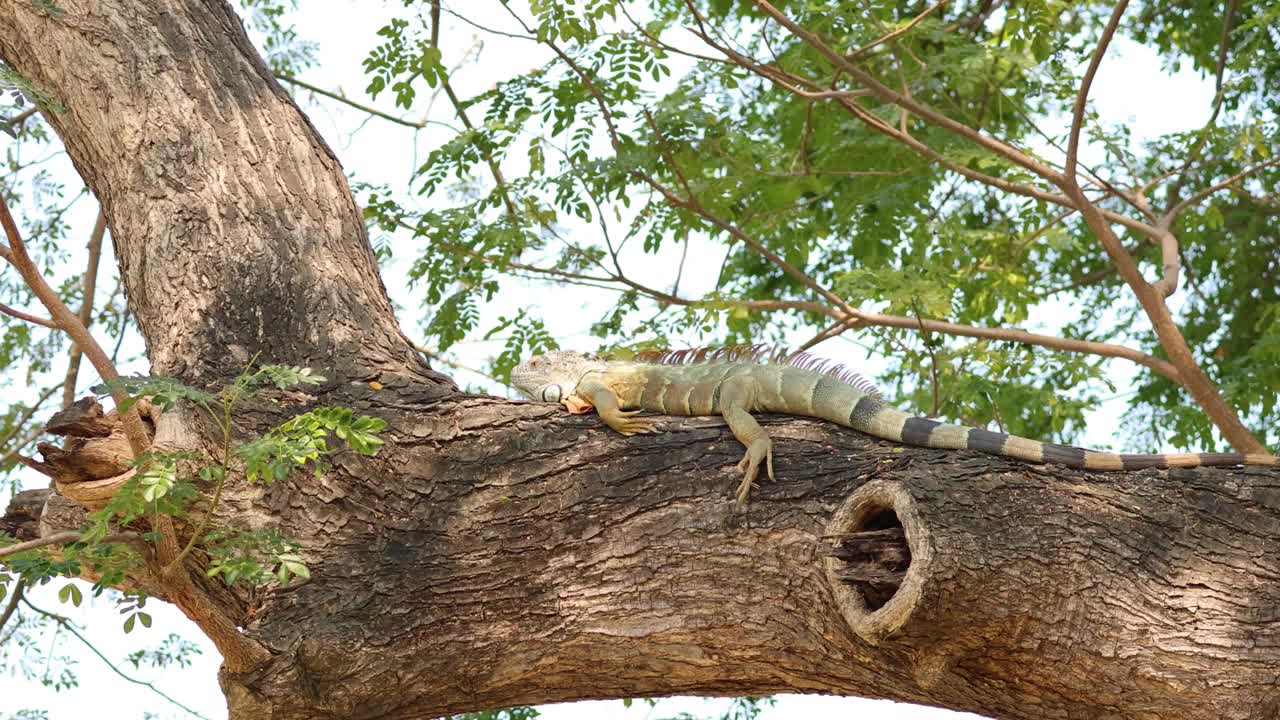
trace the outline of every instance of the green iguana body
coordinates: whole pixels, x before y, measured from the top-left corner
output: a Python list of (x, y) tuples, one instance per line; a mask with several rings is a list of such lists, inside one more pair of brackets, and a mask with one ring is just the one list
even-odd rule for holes
[(888, 406), (870, 384), (850, 371), (802, 353), (794, 355), (770, 354), (755, 347), (720, 350), (676, 351), (649, 361), (606, 361), (578, 352), (554, 352), (532, 358), (512, 371), (513, 384), (532, 399), (563, 403), (572, 412), (586, 412), (594, 408), (610, 427), (627, 435), (655, 430), (655, 420), (635, 416), (642, 410), (672, 415), (721, 415), (747, 451), (738, 468), (744, 475), (736, 497), (744, 503), (762, 462), (770, 479), (774, 479), (771, 440), (750, 413), (760, 411), (820, 418), (885, 439), (929, 448), (968, 449), (1029, 461), (1092, 470), (1131, 470), (1154, 468), (1241, 465), (1277, 465), (1277, 458), (1263, 454), (1211, 453), (1169, 454), (1115, 454), (1059, 445), (910, 415)]

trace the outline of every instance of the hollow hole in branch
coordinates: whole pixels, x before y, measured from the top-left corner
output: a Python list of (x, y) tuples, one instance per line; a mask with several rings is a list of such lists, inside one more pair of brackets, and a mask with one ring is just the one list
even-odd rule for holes
[(836, 572), (836, 576), (859, 593), (868, 612), (873, 612), (886, 604), (898, 590), (904, 579), (911, 561), (911, 553), (903, 526), (893, 509), (889, 507), (866, 508), (850, 531), (835, 537), (831, 555), (844, 563)]

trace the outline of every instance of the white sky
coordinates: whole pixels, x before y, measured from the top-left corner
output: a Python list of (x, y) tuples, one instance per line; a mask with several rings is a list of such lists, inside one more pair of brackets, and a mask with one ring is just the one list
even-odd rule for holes
[[(1168, 78), (1152, 52), (1119, 38), (1109, 53), (1091, 95), (1107, 123), (1129, 123), (1135, 140), (1201, 125), (1213, 94), (1211, 83), (1188, 70)], [(118, 663), (131, 651), (155, 645), (172, 631), (201, 644), (205, 653), (189, 670), (128, 671), (136, 677), (153, 681), (165, 692), (209, 718), (225, 718), (224, 699), (216, 684), (217, 654), (177, 611), (156, 601), (147, 606), (155, 620), (153, 628), (124, 636), (113, 604), (87, 601), (81, 610), (59, 605), (55, 595), (63, 580), (29, 594), (43, 608), (73, 615), (100, 649)], [(43, 641), (78, 658), (81, 687), (57, 693), (15, 675), (0, 673), (0, 717), (19, 708), (45, 709), (53, 720), (79, 718), (90, 712), (97, 720), (140, 720), (148, 710), (163, 718), (190, 718), (144, 688), (125, 683), (65, 634)], [(432, 128), (418, 135), (416, 153), (406, 151), (415, 140), (410, 130), (374, 119), (352, 134), (365, 118), (332, 102), (308, 103), (304, 94), (297, 94), (307, 112), (355, 179), (404, 187), (410, 173), (445, 136)], [(363, 102), (364, 75), (359, 65), (386, 13), (369, 11), (369, 0), (312, 0), (298, 16), (299, 36), (319, 43), (320, 65), (303, 79), (330, 90), (340, 88)], [(483, 309), (482, 324), (525, 305), (539, 307), (551, 330), (565, 347), (593, 347), (585, 331), (611, 303), (612, 294), (576, 289), (529, 293), (521, 282), (509, 282), (495, 302)], [(801, 718), (852, 717), (886, 720), (951, 720), (973, 716), (877, 701), (807, 696), (780, 696), (776, 707), (764, 711), (763, 720), (797, 720)], [(560, 720), (661, 718), (685, 712), (714, 717), (727, 700), (672, 699), (662, 701), (655, 711), (638, 702), (626, 711), (619, 700), (542, 707), (544, 717)], [(519, 68), (539, 63), (544, 55), (530, 43), (489, 38), (477, 64), (463, 68), (453, 81), (463, 97), (471, 96)], [(409, 334), (415, 338), (420, 299), (403, 287), (402, 270), (420, 247), (401, 236), (392, 241), (397, 260), (384, 276)], [(1084, 444), (1099, 447), (1113, 444), (1124, 401), (1105, 402), (1090, 414)], [(851, 343), (827, 342), (817, 351), (875, 375), (880, 365)], [(501, 349), (498, 342), (473, 341), (454, 348), (463, 364), (478, 368)], [(443, 34), (447, 66), (473, 43), (474, 29), (456, 23)], [(635, 258), (641, 273), (662, 284), (677, 257)], [(83, 201), (73, 215), (77, 238), (88, 236), (97, 207)], [(718, 267), (722, 249), (706, 245), (696, 248), (688, 267)], [(472, 2), (466, 12), (496, 27), (510, 27), (507, 17), (495, 4), (490, 12)], [(1111, 362), (1112, 379), (1123, 394), (1135, 373), (1128, 363)], [(449, 105), (442, 96), (433, 106), (431, 119), (454, 123)], [(53, 164), (72, 190), (80, 184), (64, 157)], [(453, 372), (460, 383), (483, 384), (484, 378)], [(375, 105), (397, 115), (388, 92)], [(80, 384), (83, 389), (97, 380), (84, 371)], [(685, 285), (687, 296), (696, 297), (703, 288)], [(27, 478), (27, 487), (43, 486), (43, 478)], [(407, 116), (420, 119), (425, 106), (420, 104)], [(109, 291), (110, 281), (100, 283), (99, 298)], [(592, 227), (572, 229), (596, 234)]]

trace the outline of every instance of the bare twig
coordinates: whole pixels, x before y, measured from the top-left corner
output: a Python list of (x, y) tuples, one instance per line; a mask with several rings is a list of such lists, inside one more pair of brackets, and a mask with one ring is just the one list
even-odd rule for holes
[(127, 681), (147, 688), (170, 703), (191, 715), (202, 720), (209, 720), (205, 716), (181, 703), (157, 688), (151, 682), (143, 681), (125, 674), (88, 640), (67, 617), (50, 612), (31, 604), (29, 600), (24, 598), (22, 603), (35, 612), (54, 621), (61, 627), (67, 630), (84, 644), (116, 674)]
[(314, 93), (337, 101), (368, 114), (396, 124), (415, 129), (422, 129), (428, 125), (438, 125), (453, 129), (446, 123), (424, 119), (419, 121), (408, 120), (385, 112), (371, 106), (357, 102), (340, 93), (332, 92), (311, 84), (289, 75), (277, 74), (276, 79), (304, 89)]
[(52, 329), (59, 329), (57, 324), (51, 320), (30, 314), (16, 309), (2, 303), (0, 303), (0, 313), (31, 323)]
[(851, 322), (837, 321), (823, 329), (809, 340), (797, 347), (798, 352), (806, 351), (825, 341), (833, 338), (852, 328), (856, 327), (861, 323), (855, 322)]
[[(118, 408), (125, 408), (128, 395), (116, 382), (120, 376), (112, 363), (92, 336), (46, 282), (36, 266), (27, 253), (23, 240), (5, 202), (0, 202), (0, 223), (3, 227), (9, 243), (7, 247), (0, 246), (0, 255), (18, 270), (24, 281), (51, 314), (53, 321), (81, 347), (103, 379), (113, 386), (111, 392)], [(150, 443), (136, 408), (130, 407), (128, 411), (121, 411), (122, 422), (134, 456), (139, 457), (146, 451)]]
[[(34, 403), (23, 410), (14, 420), (11, 424), (12, 429), (6, 436), (0, 439), (0, 444), (6, 443), (21, 432), (22, 427), (35, 415), (46, 401), (62, 387), (62, 383), (60, 382), (43, 390)], [(7, 460), (7, 455), (5, 460), (0, 461), (0, 465)]]
[(1080, 136), (1083, 124), (1088, 95), (1093, 81), (1108, 46), (1118, 26), (1120, 20), (1128, 4), (1128, 0), (1119, 0), (1115, 7), (1096, 48), (1082, 82), (1075, 101), (1064, 170), (1065, 181), (1071, 185), (1078, 187), (1077, 170), (1077, 161)]
[[(74, 531), (63, 531), (31, 540), (0, 547), (0, 558), (51, 545), (65, 545), (80, 541), (82, 537), (81, 533)], [(131, 532), (106, 535), (103, 539), (102, 543), (124, 543), (145, 545), (140, 535)]]
[(930, 357), (930, 368), (932, 392), (932, 410), (928, 417), (936, 417), (939, 413), (941, 408), (940, 391), (938, 372), (938, 360), (933, 340), (924, 324), (923, 318), (918, 303), (913, 300), (913, 308), (923, 343)]
[(1170, 224), (1182, 212), (1188, 208), (1197, 204), (1209, 196), (1234, 184), (1260, 170), (1280, 164), (1280, 156), (1276, 156), (1264, 162), (1256, 164), (1232, 176), (1199, 191), (1170, 208), (1161, 219), (1162, 225), (1167, 217)]
[[(1, 631), (15, 612), (18, 604), (21, 600), (24, 593), (24, 586), (21, 579), (13, 584), (12, 593), (4, 610), (0, 615), (0, 629)], [(0, 636), (0, 643), (3, 643), (3, 636)]]
[(28, 119), (33, 116), (38, 112), (38, 108), (34, 106), (10, 118), (4, 119), (0, 119), (0, 130), (7, 132), (16, 137), (14, 130), (22, 125)]
[(1115, 344), (1061, 337), (1030, 332), (1019, 328), (996, 328), (967, 325), (937, 320), (892, 315), (862, 310), (847, 314), (820, 302), (797, 300), (756, 300), (752, 301), (728, 299), (694, 300), (671, 298), (673, 304), (702, 307), (726, 306), (758, 311), (790, 310), (808, 312), (833, 318), (837, 323), (800, 348), (805, 349), (851, 328), (874, 326), (928, 331), (947, 335), (1013, 342), (1043, 347), (1054, 350), (1129, 360), (1152, 370), (1176, 383), (1181, 383), (1179, 369), (1167, 361), (1131, 348)]
[[(92, 321), (97, 276), (102, 245), (107, 223), (105, 210), (100, 208), (88, 245), (88, 259), (83, 281), (83, 296), (82, 303), (78, 316), (81, 323), (86, 329), (91, 325)], [(69, 363), (63, 386), (63, 408), (69, 407), (75, 400), (76, 385), (82, 353), (79, 345), (73, 343), (70, 353)]]
[[(480, 142), (474, 141), (473, 145), (486, 162), (508, 214), (514, 219), (520, 215), (509, 191), (509, 186), (494, 157)], [(456, 115), (468, 132), (475, 133), (475, 128), (466, 112), (465, 107), (455, 92), (447, 76), (441, 76), (441, 86), (454, 109)], [(440, 0), (432, 0), (431, 9), (431, 46), (438, 48), (440, 17)]]
[(846, 56), (847, 61), (857, 62), (865, 58), (868, 53), (878, 46), (896, 39), (909, 31), (929, 16), (946, 5), (949, 0), (941, 0), (935, 4), (919, 14), (905, 25), (859, 48)]
[[(134, 457), (141, 457), (150, 444), (136, 406), (128, 406), (128, 394), (119, 383), (119, 373), (93, 337), (49, 286), (27, 253), (23, 240), (6, 203), (0, 200), (0, 221), (9, 242), (8, 246), (0, 245), (0, 256), (18, 269), (25, 282), (50, 313), (55, 323), (78, 344), (100, 375), (109, 385)], [(206, 594), (196, 586), (185, 571), (160, 576), (172, 601), (199, 625), (223, 655), (225, 666), (230, 672), (245, 672), (268, 660), (269, 654), (262, 645), (242, 635), (228, 616), (214, 604)], [(171, 516), (158, 514), (153, 521), (157, 536), (155, 543), (157, 567), (167, 567), (180, 551)]]
[(471, 373), (485, 378), (497, 385), (501, 385), (508, 388), (514, 388), (509, 382), (505, 382), (488, 372), (464, 365), (455, 361), (441, 353), (432, 350), (422, 345), (415, 344), (414, 347), (417, 351), (430, 358), (438, 361), (442, 364), (455, 369)]
[[(900, 142), (921, 155), (949, 170), (969, 179), (1000, 190), (1040, 200), (1068, 208), (1076, 208), (1072, 200), (1062, 195), (986, 174), (950, 160), (941, 153), (909, 134), (885, 122), (860, 106), (844, 98), (837, 98), (838, 104), (872, 129)], [(808, 81), (785, 73), (773, 66), (763, 65), (717, 41), (704, 31), (694, 31), (708, 44), (726, 55), (737, 64), (762, 76), (787, 91), (802, 97), (807, 93), (801, 86), (812, 86)], [(1105, 218), (1153, 239), (1159, 237), (1159, 231), (1154, 227), (1134, 218), (1100, 208)]]
[(43, 427), (37, 427), (18, 440), (13, 446), (2, 455), (0, 455), (0, 466), (2, 466), (15, 457), (18, 457), (21, 452), (28, 444), (42, 436), (45, 433)]
[(1166, 194), (1167, 201), (1171, 205), (1177, 204), (1183, 187), (1189, 178), (1189, 171), (1200, 159), (1202, 153), (1209, 140), (1210, 130), (1215, 126), (1225, 99), (1225, 87), (1224, 80), (1231, 34), (1238, 9), (1239, 0), (1228, 0), (1220, 39), (1215, 78), (1215, 92), (1211, 114), (1199, 133), (1194, 144), (1186, 154), (1186, 158), (1180, 167), (1171, 173), (1175, 176)]
[(1178, 287), (1181, 264), (1180, 246), (1176, 237), (1172, 231), (1173, 224), (1182, 212), (1213, 194), (1238, 182), (1254, 172), (1276, 164), (1280, 161), (1280, 156), (1253, 166), (1235, 175), (1202, 190), (1170, 207), (1159, 219), (1155, 227), (1161, 232), (1159, 239), (1162, 256), (1162, 276), (1152, 287), (1164, 298), (1171, 296)]
[(828, 46), (819, 35), (796, 23), (766, 0), (753, 0), (755, 5), (819, 53), (835, 66), (845, 72), (880, 99), (908, 110), (912, 114), (986, 149), (1056, 184), (1060, 177), (1059, 173), (1025, 152), (1003, 142), (987, 136), (949, 117), (890, 88)]

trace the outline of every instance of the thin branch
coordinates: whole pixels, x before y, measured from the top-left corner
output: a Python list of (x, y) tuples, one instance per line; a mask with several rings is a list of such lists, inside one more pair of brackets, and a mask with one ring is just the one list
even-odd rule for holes
[[(88, 258), (83, 280), (83, 293), (82, 303), (78, 316), (82, 325), (87, 329), (92, 322), (96, 284), (102, 245), (107, 225), (105, 210), (100, 208), (88, 245)], [(73, 343), (70, 353), (69, 363), (63, 386), (63, 408), (67, 408), (74, 402), (78, 375), (82, 354), (79, 345)]]
[(1196, 140), (1180, 168), (1172, 173), (1176, 176), (1165, 195), (1170, 204), (1177, 204), (1183, 186), (1189, 178), (1189, 171), (1199, 160), (1204, 149), (1208, 142), (1210, 131), (1215, 125), (1225, 100), (1225, 87), (1224, 80), (1231, 33), (1234, 27), (1238, 6), (1238, 0), (1228, 0), (1219, 45), (1219, 49), (1215, 74), (1215, 94), (1211, 115), (1199, 132)]
[[(22, 598), (24, 591), (24, 583), (20, 580), (14, 583), (13, 590), (9, 600), (2, 614), (0, 614), (0, 631), (5, 626), (16, 610), (18, 604)], [(4, 641), (0, 638), (0, 645)]]
[(24, 598), (22, 603), (37, 613), (54, 621), (61, 627), (69, 631), (84, 644), (116, 674), (127, 681), (147, 688), (170, 703), (195, 717), (208, 720), (205, 716), (181, 703), (157, 688), (151, 682), (143, 681), (125, 674), (100, 651), (85, 637), (78, 631), (74, 623), (69, 618), (42, 609), (32, 604)]
[[(102, 378), (112, 386), (111, 394), (118, 408), (125, 408), (128, 395), (116, 382), (119, 378), (119, 373), (93, 337), (46, 282), (27, 252), (19, 231), (6, 202), (0, 202), (0, 223), (3, 227), (9, 243), (8, 247), (0, 246), (0, 255), (18, 270), (25, 282), (50, 313), (55, 323), (81, 347)], [(148, 448), (150, 441), (135, 407), (130, 407), (127, 412), (121, 412), (122, 422), (134, 457), (140, 457)]]
[(842, 321), (837, 321), (822, 330), (810, 339), (796, 348), (797, 352), (803, 352), (808, 350), (825, 341), (833, 338), (852, 328), (857, 326), (857, 323), (850, 323)]
[[(912, 136), (885, 122), (858, 105), (843, 98), (838, 98), (837, 103), (872, 129), (904, 144), (919, 154), (955, 173), (985, 185), (1011, 193), (1033, 198), (1068, 208), (1076, 208), (1075, 202), (1065, 196), (986, 174), (950, 160), (941, 153)], [(791, 93), (802, 96), (806, 93), (799, 85), (812, 85), (805, 80), (785, 73), (775, 67), (762, 65), (713, 39), (705, 32), (694, 31), (703, 40), (741, 66), (758, 74)], [(1104, 209), (1099, 210), (1110, 221), (1124, 226), (1147, 237), (1158, 238), (1160, 234), (1156, 228), (1139, 220)]]
[(866, 325), (912, 329), (924, 329), (944, 334), (1023, 343), (1063, 351), (1126, 359), (1146, 367), (1176, 383), (1181, 383), (1179, 370), (1169, 362), (1135, 349), (1119, 345), (1039, 334), (1015, 328), (991, 328), (970, 326), (935, 320), (911, 318), (863, 311), (859, 319)]
[(846, 56), (847, 61), (857, 62), (865, 58), (872, 50), (878, 46), (896, 39), (909, 31), (929, 16), (946, 5), (949, 0), (941, 0), (934, 5), (925, 10), (903, 26), (865, 45)]
[(42, 436), (45, 433), (43, 427), (37, 427), (30, 431), (0, 457), (0, 467), (6, 464), (12, 459), (19, 456), (19, 454), (28, 444)]
[(1077, 95), (1073, 111), (1073, 115), (1064, 169), (1065, 181), (1073, 186), (1078, 186), (1077, 171), (1077, 160), (1080, 136), (1083, 124), (1088, 95), (1094, 78), (1109, 44), (1127, 7), (1128, 0), (1119, 0), (1114, 9), (1110, 19), (1101, 36), (1084, 77)]
[(2, 303), (0, 303), (0, 313), (28, 322), (55, 330), (59, 329), (58, 325), (51, 320), (30, 314), (16, 309)]
[[(1134, 259), (1126, 250), (1103, 214), (1084, 194), (1079, 187), (1064, 182), (1064, 189), (1077, 204), (1085, 221), (1102, 244), (1105, 251), (1145, 312), (1160, 343), (1181, 378), (1180, 383), (1238, 453), (1268, 454), (1266, 449), (1243, 423), (1235, 409), (1225, 401), (1216, 385), (1200, 366), (1170, 312), (1161, 289), (1146, 282)], [(1162, 248), (1172, 241), (1172, 235), (1168, 232)], [(1172, 254), (1176, 261), (1176, 249)]]
[(618, 4), (618, 9), (632, 25), (634, 30), (647, 40), (650, 47), (658, 48), (674, 54), (681, 55), (696, 60), (720, 64), (726, 64), (726, 60), (696, 53), (676, 47), (662, 41), (651, 33), (631, 16), (624, 4)]
[[(480, 153), (489, 169), (508, 214), (513, 220), (520, 215), (510, 194), (509, 185), (492, 154), (477, 138), (471, 144)], [(468, 132), (475, 133), (476, 129), (470, 120), (464, 105), (455, 92), (446, 73), (441, 78), (441, 86), (454, 109), (455, 113)], [(438, 49), (440, 22), (440, 0), (431, 0), (431, 26), (430, 31), (431, 47)]]
[(1177, 290), (1181, 265), (1181, 257), (1179, 244), (1177, 238), (1172, 232), (1172, 227), (1178, 216), (1186, 209), (1200, 202), (1211, 195), (1236, 183), (1255, 172), (1280, 162), (1280, 156), (1253, 166), (1235, 175), (1202, 190), (1172, 206), (1158, 221), (1156, 227), (1162, 233), (1159, 237), (1162, 255), (1162, 277), (1152, 286), (1164, 298), (1170, 297)]
[(1250, 175), (1262, 169), (1280, 164), (1280, 155), (1250, 167), (1239, 173), (1202, 190), (1179, 202), (1167, 211), (1161, 220), (1162, 224), (1167, 217), (1170, 223), (1183, 211), (1205, 199), (1209, 196), (1230, 186)]
[[(12, 429), (4, 438), (0, 438), (0, 444), (6, 443), (18, 434), (23, 426), (35, 415), (46, 401), (62, 387), (62, 382), (56, 384), (44, 389), (31, 406), (25, 408), (19, 416), (11, 423)], [(6, 459), (0, 462), (2, 465), (7, 459), (6, 455)]]
[(515, 387), (511, 383), (503, 381), (489, 373), (475, 368), (464, 365), (453, 360), (441, 353), (431, 350), (424, 346), (415, 343), (414, 348), (419, 352), (426, 356), (454, 369), (471, 373), (485, 378), (498, 385), (506, 387), (510, 389)]
[(819, 35), (796, 23), (766, 0), (753, 0), (755, 5), (786, 28), (790, 32), (816, 50), (831, 63), (848, 74), (882, 100), (903, 108), (937, 126), (986, 149), (1056, 184), (1061, 179), (1059, 173), (1027, 153), (1008, 144), (985, 135), (961, 123), (882, 84), (871, 75), (828, 46)]
[(913, 308), (923, 343), (930, 357), (930, 369), (932, 393), (932, 410), (928, 417), (935, 417), (940, 413), (941, 405), (937, 355), (932, 338), (925, 326), (919, 304), (913, 300)]
[[(82, 533), (74, 531), (63, 531), (31, 540), (0, 547), (0, 558), (51, 545), (64, 545), (79, 542), (82, 538)], [(134, 532), (112, 534), (105, 536), (101, 542), (106, 543), (120, 543), (139, 544), (143, 543), (142, 537)]]
[[(671, 298), (674, 304), (702, 307), (726, 306), (761, 311), (795, 310), (823, 315), (835, 319), (838, 324), (827, 328), (825, 339), (836, 336), (848, 328), (873, 326), (899, 328), (957, 336), (1012, 342), (1038, 346), (1060, 351), (1125, 359), (1148, 368), (1176, 383), (1181, 383), (1179, 369), (1169, 362), (1135, 349), (1115, 344), (1054, 336), (1031, 332), (1017, 328), (996, 328), (973, 326), (937, 320), (900, 316), (861, 310), (848, 314), (814, 301), (792, 300), (762, 300), (752, 301), (725, 299), (695, 300)], [(809, 347), (817, 343), (810, 341)]]
[[(452, 252), (456, 252), (488, 263), (503, 264), (507, 267), (512, 269), (569, 280), (596, 282), (617, 282), (617, 278), (588, 275), (552, 268), (546, 268), (502, 259), (497, 257), (489, 256), (465, 246), (438, 240), (433, 240), (432, 245), (440, 247)], [(398, 218), (394, 222), (398, 227), (418, 233), (419, 228)]]
[(15, 130), (25, 123), (26, 120), (33, 116), (38, 112), (38, 108), (34, 106), (10, 118), (4, 119), (0, 119), (0, 131), (4, 131), (14, 137), (17, 137)]
[(437, 125), (452, 129), (452, 126), (442, 122), (423, 119), (419, 121), (408, 120), (385, 112), (371, 106), (357, 102), (340, 93), (332, 92), (311, 84), (289, 75), (281, 74), (275, 74), (276, 79), (299, 87), (314, 93), (337, 101), (371, 115), (399, 125), (415, 129), (422, 129), (428, 125)]
[[(101, 377), (109, 385), (134, 457), (141, 457), (151, 444), (136, 407), (127, 406), (128, 395), (119, 383), (119, 373), (93, 337), (49, 286), (27, 253), (19, 231), (6, 203), (0, 200), (0, 220), (10, 245), (0, 245), (0, 256), (16, 267), (29, 287), (49, 311), (54, 321), (80, 346)], [(170, 600), (199, 625), (223, 655), (225, 668), (230, 672), (245, 672), (266, 661), (270, 655), (262, 645), (242, 635), (230, 618), (216, 606), (204, 592), (194, 584), (189, 574), (184, 571), (161, 576)], [(166, 567), (179, 552), (177, 537), (170, 515), (157, 515), (152, 522), (158, 536), (155, 541), (155, 559), (160, 567)]]

